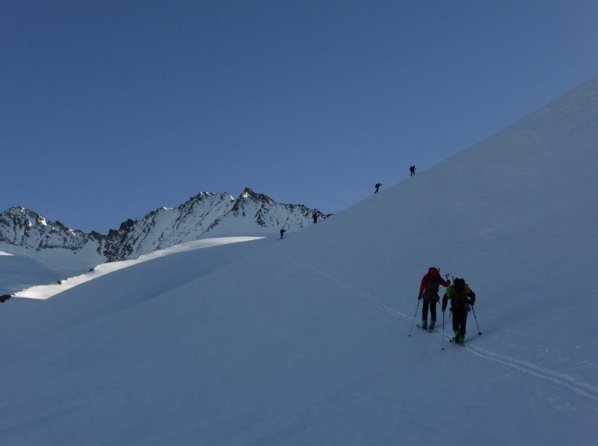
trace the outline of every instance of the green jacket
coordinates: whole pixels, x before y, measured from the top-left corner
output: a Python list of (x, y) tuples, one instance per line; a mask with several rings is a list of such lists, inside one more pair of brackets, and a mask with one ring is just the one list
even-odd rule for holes
[(476, 296), (474, 292), (470, 288), (466, 283), (463, 290), (460, 293), (455, 287), (453, 283), (452, 285), (447, 288), (445, 293), (443, 297), (442, 306), (442, 311), (445, 311), (449, 299), (451, 302), (451, 311), (462, 311), (467, 309), (471, 305), (475, 303)]

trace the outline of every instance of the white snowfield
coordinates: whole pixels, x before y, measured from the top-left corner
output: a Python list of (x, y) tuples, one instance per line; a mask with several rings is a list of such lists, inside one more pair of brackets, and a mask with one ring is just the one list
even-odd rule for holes
[[(598, 338), (595, 334), (598, 299), (594, 297), (598, 238), (598, 81), (597, 77), (506, 130), (444, 162), (284, 240), (264, 239), (173, 253), (103, 275), (45, 300), (12, 299), (0, 305), (0, 374), (1, 390), (0, 445), (460, 445), (594, 445), (598, 438)], [(475, 320), (470, 312), (466, 347), (449, 344), (451, 318), (439, 312), (439, 333), (411, 330), (420, 280), (430, 265), (465, 279), (476, 292)]]
[(223, 237), (221, 238), (205, 239), (184, 243), (165, 249), (155, 251), (151, 253), (142, 255), (135, 259), (101, 264), (94, 267), (87, 273), (62, 280), (58, 280), (56, 284), (42, 285), (35, 286), (13, 293), (14, 297), (37, 299), (47, 299), (72, 288), (110, 273), (162, 257), (178, 253), (234, 243), (238, 243), (257, 240), (264, 237)]

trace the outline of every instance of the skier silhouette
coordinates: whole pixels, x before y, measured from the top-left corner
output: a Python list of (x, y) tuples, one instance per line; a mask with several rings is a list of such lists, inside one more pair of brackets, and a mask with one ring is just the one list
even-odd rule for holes
[[(430, 267), (427, 272), (423, 277), (421, 281), (418, 297), (418, 300), (423, 299), (422, 314), (422, 321), (421, 326), (423, 329), (434, 330), (436, 319), (436, 304), (439, 299), (438, 291), (440, 285), (447, 288), (450, 284), (450, 280), (446, 280), (441, 277), (438, 267)], [(431, 321), (429, 327), (427, 320), (429, 311), (431, 315)]]
[(380, 183), (376, 183), (375, 186), (375, 193), (378, 193), (380, 189), (380, 187), (383, 185)]
[(416, 169), (416, 167), (417, 166), (413, 165), (412, 166), (411, 165), (409, 169), (410, 171), (410, 176), (414, 176), (416, 172), (415, 173)]
[(451, 301), (451, 306), (454, 336), (453, 340), (456, 344), (463, 345), (465, 340), (467, 319), (470, 306), (474, 305), (476, 299), (476, 295), (463, 278), (455, 278), (453, 285), (448, 287), (443, 297), (442, 304), (442, 311), (445, 312), (448, 302)]

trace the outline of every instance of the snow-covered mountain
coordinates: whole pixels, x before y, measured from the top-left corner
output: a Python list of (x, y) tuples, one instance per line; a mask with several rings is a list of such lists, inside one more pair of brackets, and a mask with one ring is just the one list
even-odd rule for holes
[(90, 241), (99, 242), (102, 235), (95, 233), (87, 234), (82, 231), (70, 229), (58, 221), (49, 221), (40, 214), (22, 207), (14, 207), (0, 213), (0, 240), (10, 244), (38, 250), (60, 248), (75, 251), (79, 250)]
[(327, 215), (303, 205), (298, 205), (278, 203), (266, 195), (254, 192), (247, 187), (237, 199), (226, 193), (200, 193), (177, 208), (162, 208), (155, 210), (139, 221), (128, 220), (116, 231), (110, 231), (103, 247), (103, 253), (109, 261), (131, 258), (160, 249), (164, 249), (181, 243), (208, 237), (247, 236), (277, 236), (281, 227), (291, 233), (313, 224), (313, 212), (317, 214), (319, 219), (325, 219)]
[(111, 230), (105, 235), (95, 232), (87, 233), (69, 228), (60, 222), (48, 220), (36, 212), (20, 207), (13, 207), (0, 214), (0, 249), (17, 254), (26, 254), (42, 260), (52, 267), (62, 270), (84, 270), (98, 263), (127, 259), (189, 241), (216, 236), (235, 236), (276, 235), (282, 227), (289, 233), (302, 229), (313, 223), (312, 216), (315, 211), (320, 220), (328, 217), (320, 211), (301, 205), (278, 203), (269, 197), (247, 188), (237, 199), (227, 193), (199, 193), (177, 208), (160, 208), (151, 212), (140, 220), (125, 220), (117, 230)]
[[(598, 81), (597, 77), (502, 132), (417, 175), (279, 243), (272, 238), (185, 250), (100, 276), (81, 279), (81, 284), (44, 301), (30, 300), (27, 289), (0, 306), (0, 376), (3, 412), (0, 418), (0, 443), (20, 446), (44, 444), (77, 445), (334, 445), (591, 445), (598, 439), (598, 338), (594, 335), (598, 300), (594, 296), (595, 257), (598, 250)], [(411, 330), (422, 309), (416, 298), (421, 278), (430, 265), (466, 279), (478, 296), (469, 318), (466, 347), (446, 343), (452, 331), (450, 313), (439, 313), (439, 333)]]
[(36, 212), (27, 209), (21, 206), (15, 206), (0, 213), (0, 250), (20, 256), (28, 256), (45, 264), (47, 268), (59, 271), (55, 274), (59, 276), (66, 274), (79, 272), (96, 264), (106, 261), (106, 257), (102, 253), (102, 247), (105, 243), (106, 237), (96, 232), (87, 233), (69, 228), (59, 221), (51, 221)]

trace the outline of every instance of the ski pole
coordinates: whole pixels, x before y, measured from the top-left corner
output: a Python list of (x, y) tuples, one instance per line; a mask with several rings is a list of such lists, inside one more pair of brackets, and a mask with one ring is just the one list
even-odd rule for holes
[(482, 335), (482, 332), (480, 330), (477, 318), (474, 307), (472, 304), (471, 308), (473, 312), (474, 318), (476, 322), (476, 325), (478, 329), (478, 335)]
[(420, 300), (418, 297), (418, 301), (414, 316), (412, 322), (411, 328), (409, 333), (408, 336), (411, 337), (412, 335), (413, 327), (414, 329), (415, 320), (417, 316), (418, 309), (419, 307)]
[(443, 316), (442, 333), (442, 345), (441, 350), (444, 350), (445, 334), (445, 311), (443, 311)]

